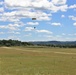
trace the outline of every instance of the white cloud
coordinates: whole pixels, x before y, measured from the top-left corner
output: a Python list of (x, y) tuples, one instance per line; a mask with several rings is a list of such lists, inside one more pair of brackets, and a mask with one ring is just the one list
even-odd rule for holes
[(16, 32), (13, 34), (20, 34), (20, 32)]
[(64, 33), (62, 33), (62, 35), (67, 35)]
[(15, 27), (11, 26), (0, 26), (0, 29), (8, 29), (13, 30), (17, 30)]
[[(31, 8), (29, 9), (40, 10), (50, 10), (54, 12), (60, 11), (58, 10), (65, 11), (67, 9), (66, 0), (51, 0), (53, 1), (45, 0), (14, 0), (16, 1), (10, 0), (5, 0), (5, 4), (7, 8), (9, 8), (13, 9), (11, 8), (15, 9), (19, 9), (23, 8), (21, 9), (25, 8), (23, 9), (28, 8), (28, 9)], [(58, 7), (58, 5), (59, 5), (59, 6)]]
[(74, 25), (75, 26), (76, 26), (76, 22), (72, 24)]
[(4, 34), (4, 32), (0, 32), (0, 34)]
[(46, 30), (35, 30), (39, 33), (41, 33), (52, 34), (53, 32)]
[(69, 6), (70, 10), (71, 9), (75, 8), (74, 9), (76, 8), (76, 4)]
[(6, 29), (8, 27), (6, 26), (2, 26), (4, 25), (0, 26), (0, 29)]
[(48, 21), (52, 19), (47, 16), (44, 17), (40, 17), (37, 19), (41, 21), (44, 20), (48, 20)]
[(14, 24), (10, 24), (7, 26), (12, 27), (20, 27), (25, 26), (17, 23)]
[(20, 20), (20, 18), (15, 15), (16, 11), (11, 11), (13, 12), (4, 12), (1, 14), (0, 15), (0, 21), (4, 21), (15, 22), (19, 22)]
[[(62, 11), (62, 12), (67, 10), (68, 8), (68, 6), (66, 4), (66, 0), (50, 0), (52, 1), (46, 0), (14, 0), (16, 1), (10, 0), (6, 0), (4, 1), (5, 7), (5, 8), (13, 11), (9, 12), (4, 12), (1, 17), (0, 20), (1, 21), (7, 21), (14, 22), (18, 22), (23, 18), (36, 18), (36, 20), (43, 21), (43, 20), (46, 21), (47, 19), (47, 21), (51, 20), (51, 17), (49, 17), (53, 15), (51, 14), (49, 14), (51, 12), (53, 12)], [(46, 10), (46, 11), (51, 10), (49, 12), (49, 13), (48, 13), (43, 11)], [(13, 9), (18, 9), (16, 10), (11, 10)]]
[(17, 12), (15, 11), (11, 12), (7, 12), (3, 13), (3, 16), (10, 17), (15, 16)]
[(64, 16), (66, 15), (61, 15), (62, 18), (66, 17)]
[(5, 3), (7, 7), (16, 7), (16, 8), (20, 7), (31, 8), (42, 9), (46, 9), (50, 8), (50, 2), (47, 0), (14, 0), (16, 1), (10, 0), (5, 0)]
[(9, 12), (5, 12), (2, 14), (0, 16), (2, 16), (0, 20), (3, 21), (12, 21), (13, 22), (20, 21), (20, 19), (25, 18), (36, 18), (36, 20), (50, 20), (50, 17), (48, 17), (52, 15), (50, 14), (48, 14), (44, 12), (40, 11), (33, 12), (31, 11), (27, 11), (21, 10), (19, 11), (15, 11)]
[(68, 7), (66, 4), (67, 0), (52, 0), (52, 2), (54, 5), (53, 11), (54, 9), (56, 12), (60, 10), (63, 11), (67, 11)]
[(34, 29), (34, 27), (27, 27), (26, 26), (25, 31), (33, 31)]
[(4, 12), (4, 8), (2, 7), (0, 7), (0, 12)]
[(51, 23), (51, 25), (56, 26), (61, 26), (61, 23)]
[(70, 18), (75, 21), (76, 21), (76, 17), (71, 15), (68, 17)]
[(23, 26), (16, 23), (14, 24), (9, 24), (7, 27), (8, 29), (13, 30), (21, 30), (18, 28)]
[(5, 0), (5, 5), (7, 8), (14, 9), (25, 9), (30, 7), (31, 5), (31, 0), (14, 0), (16, 1), (10, 0)]
[(7, 33), (12, 34), (20, 34), (20, 32), (10, 31)]
[(1, 18), (0, 16), (0, 21), (6, 22), (4, 21), (13, 22), (19, 22), (20, 20), (20, 18), (18, 17), (11, 16), (13, 17), (11, 17), (7, 16), (9, 17), (3, 16)]
[(47, 0), (34, 0), (36, 1), (32, 2), (32, 6), (37, 9), (37, 8), (40, 9), (38, 8), (43, 9), (49, 9), (51, 4), (52, 3)]
[(8, 25), (4, 25), (0, 26), (0, 29), (4, 29), (15, 30), (21, 30), (19, 28), (14, 26), (10, 24)]
[(30, 7), (31, 5), (31, 1), (33, 0), (14, 0), (16, 1), (10, 0), (5, 0), (5, 4), (9, 7)]
[(52, 0), (52, 3), (56, 5), (61, 5), (66, 4), (67, 0)]
[(17, 12), (16, 11), (13, 11), (9, 12), (4, 12), (1, 14), (0, 15), (0, 21), (4, 21), (15, 22), (19, 22), (20, 20), (21, 19), (17, 16), (16, 15)]
[(61, 10), (63, 12), (67, 11), (68, 7), (67, 5), (65, 5), (58, 7), (60, 11)]
[(16, 31), (21, 29), (19, 28), (24, 26), (24, 23), (20, 22), (15, 22), (13, 25), (13, 23), (6, 25), (2, 25), (1, 24), (0, 29), (4, 29), (15, 30), (16, 30)]
[(7, 40), (8, 39), (19, 40), (20, 40), (19, 36), (11, 35), (13, 36), (8, 36)]
[(37, 22), (27, 22), (28, 25), (33, 25), (31, 26), (35, 25), (39, 25), (39, 23)]

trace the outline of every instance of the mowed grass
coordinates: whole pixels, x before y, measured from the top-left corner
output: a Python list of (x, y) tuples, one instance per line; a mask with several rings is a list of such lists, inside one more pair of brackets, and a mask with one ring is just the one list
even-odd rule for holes
[(68, 48), (51, 48), (43, 47), (45, 48), (31, 47), (26, 47), (28, 48), (24, 47), (0, 47), (0, 75), (76, 75), (76, 49)]

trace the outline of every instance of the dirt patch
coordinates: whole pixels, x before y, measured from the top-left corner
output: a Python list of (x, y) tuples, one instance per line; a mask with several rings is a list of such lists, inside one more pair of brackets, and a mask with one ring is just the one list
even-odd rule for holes
[(10, 47), (2, 47), (0, 48), (10, 49)]
[(76, 53), (72, 53), (60, 52), (55, 52), (53, 53), (62, 54), (72, 54), (76, 55)]

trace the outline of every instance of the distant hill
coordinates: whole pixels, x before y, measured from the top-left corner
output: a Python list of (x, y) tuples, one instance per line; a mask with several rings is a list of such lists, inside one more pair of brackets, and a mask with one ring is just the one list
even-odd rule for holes
[(46, 45), (52, 44), (55, 45), (75, 45), (76, 43), (76, 41), (36, 41), (32, 42), (29, 42), (35, 45), (39, 45), (37, 44), (43, 45), (41, 44)]

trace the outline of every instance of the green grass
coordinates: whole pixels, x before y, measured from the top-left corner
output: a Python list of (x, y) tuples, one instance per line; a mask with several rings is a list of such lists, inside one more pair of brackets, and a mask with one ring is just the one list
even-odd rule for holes
[(21, 47), (8, 47), (10, 48), (4, 47), (0, 47), (0, 75), (76, 75), (76, 49), (68, 48), (46, 48), (48, 47), (42, 48), (31, 47), (29, 48), (30, 47), (25, 48)]

